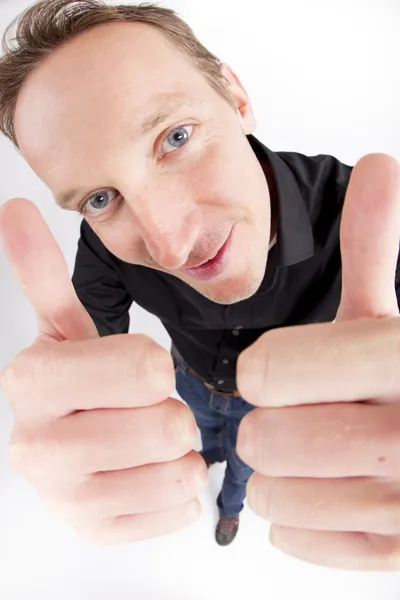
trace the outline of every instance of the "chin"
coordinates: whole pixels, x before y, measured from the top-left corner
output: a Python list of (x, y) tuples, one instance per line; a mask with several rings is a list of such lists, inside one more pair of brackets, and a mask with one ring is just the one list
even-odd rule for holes
[(213, 284), (203, 285), (196, 290), (210, 300), (218, 304), (225, 305), (230, 305), (247, 299), (253, 296), (258, 290), (263, 280), (265, 272), (265, 266), (260, 269), (253, 269), (242, 274), (230, 277), (222, 281), (216, 282)]

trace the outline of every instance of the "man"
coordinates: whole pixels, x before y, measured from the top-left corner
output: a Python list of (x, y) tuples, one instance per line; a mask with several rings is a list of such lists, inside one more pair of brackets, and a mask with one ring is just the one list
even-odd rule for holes
[[(237, 532), (252, 463), (251, 452), (235, 452), (240, 422), (260, 401), (262, 386), (253, 394), (249, 380), (241, 386), (237, 381), (238, 357), (257, 341), (275, 339), (261, 337), (265, 332), (286, 326), (335, 321), (342, 296), (343, 315), (342, 268), (339, 233), (344, 200), (352, 169), (330, 156), (308, 157), (296, 152), (273, 152), (254, 137), (255, 121), (247, 93), (228, 64), (220, 66), (231, 102), (227, 102), (157, 27), (142, 23), (107, 23), (82, 32), (50, 53), (20, 89), (15, 115), (15, 130), (22, 153), (36, 173), (49, 186), (62, 209), (79, 211), (84, 217), (72, 281), (78, 297), (94, 321), (100, 336), (129, 332), (129, 310), (133, 301), (159, 317), (171, 337), (177, 390), (192, 410), (201, 431), (205, 464), (227, 461), (224, 483), (217, 501), (220, 515), (215, 536), (219, 545), (231, 544)], [(278, 391), (268, 401), (279, 406)], [(267, 475), (269, 460), (265, 460), (263, 476)], [(290, 342), (281, 351), (290, 352)]]

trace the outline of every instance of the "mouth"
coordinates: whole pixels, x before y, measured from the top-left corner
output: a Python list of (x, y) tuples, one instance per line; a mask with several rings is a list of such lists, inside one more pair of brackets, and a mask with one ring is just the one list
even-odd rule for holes
[(192, 278), (199, 280), (209, 280), (215, 278), (223, 272), (227, 264), (229, 257), (229, 250), (231, 246), (233, 227), (227, 239), (215, 255), (201, 264), (200, 265), (187, 267), (180, 269), (182, 273)]

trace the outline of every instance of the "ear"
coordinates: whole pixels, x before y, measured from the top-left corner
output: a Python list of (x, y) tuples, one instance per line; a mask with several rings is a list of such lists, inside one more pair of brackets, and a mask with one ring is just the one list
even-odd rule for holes
[(221, 63), (220, 70), (226, 81), (227, 87), (233, 99), (238, 111), (238, 114), (241, 124), (243, 130), (246, 136), (253, 133), (256, 128), (256, 121), (253, 112), (250, 100), (243, 86), (238, 77), (231, 68), (230, 66), (225, 63)]

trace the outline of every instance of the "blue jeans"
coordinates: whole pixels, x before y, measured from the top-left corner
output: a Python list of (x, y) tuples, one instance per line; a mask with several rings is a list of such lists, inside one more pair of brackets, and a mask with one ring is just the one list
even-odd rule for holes
[(235, 450), (239, 425), (243, 416), (255, 408), (242, 398), (223, 393), (223, 394), (208, 389), (200, 378), (189, 371), (188, 366), (181, 355), (173, 348), (172, 353), (176, 375), (176, 388), (181, 398), (186, 402), (193, 412), (201, 435), (203, 449), (201, 453), (205, 460), (212, 462), (221, 462), (228, 461), (222, 488), (217, 500), (220, 516), (235, 516), (241, 512), (246, 494), (246, 488), (247, 482), (253, 470), (239, 458)]

